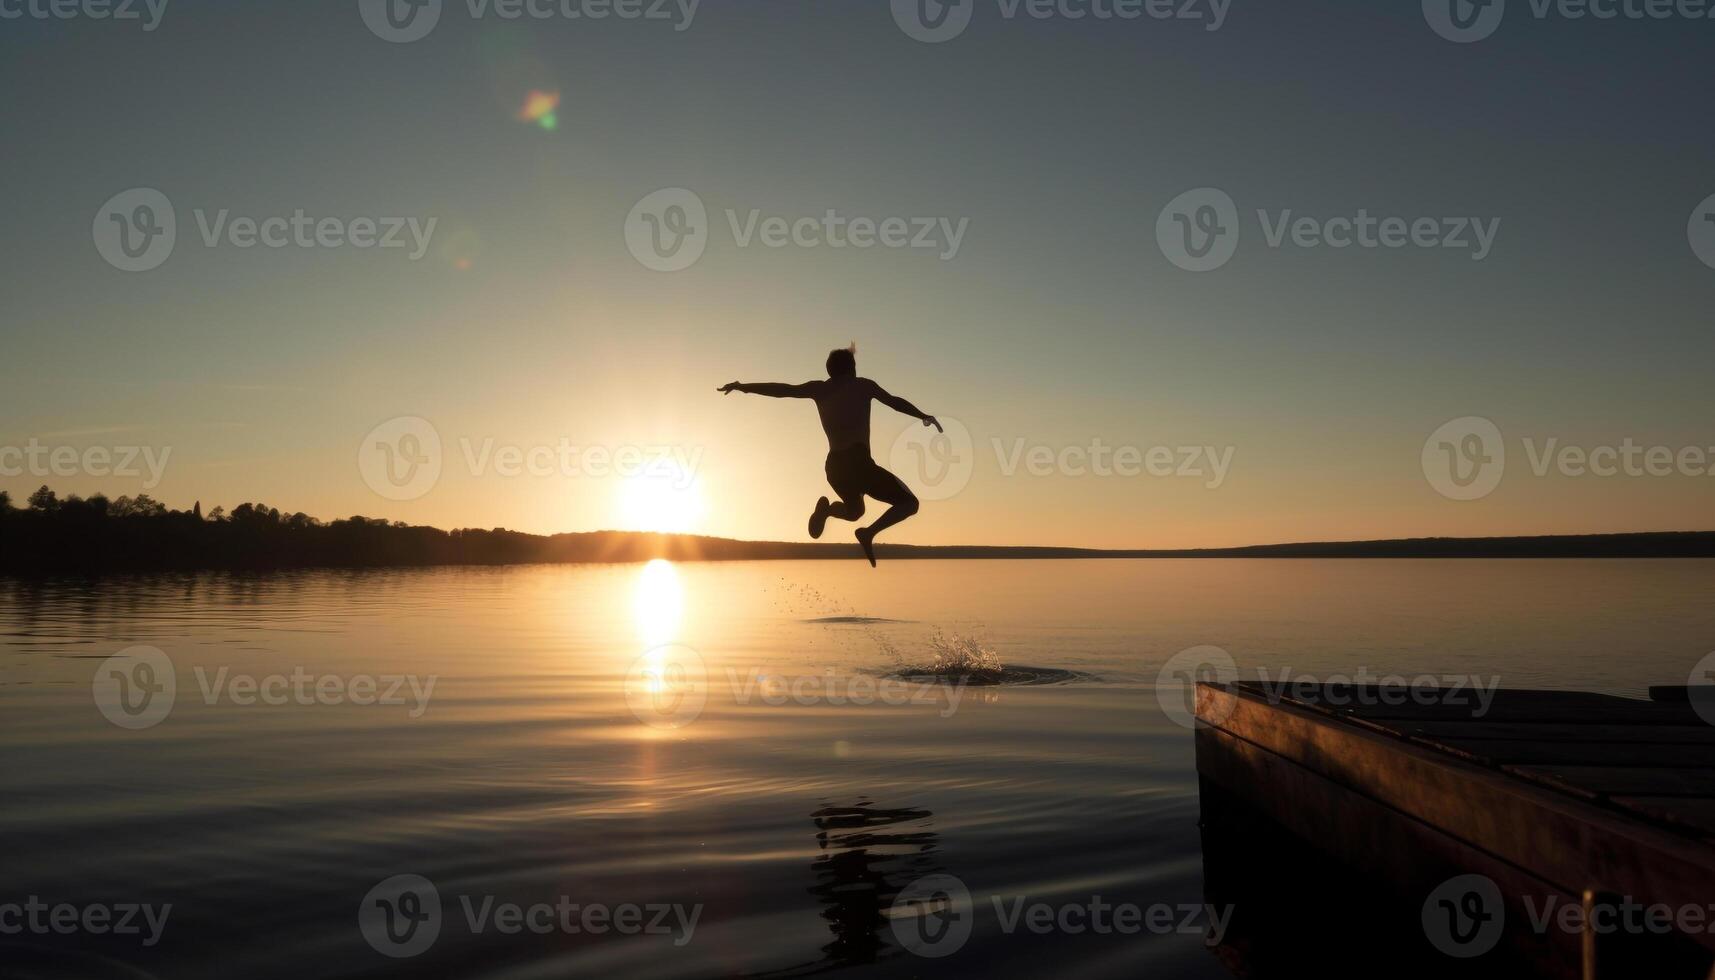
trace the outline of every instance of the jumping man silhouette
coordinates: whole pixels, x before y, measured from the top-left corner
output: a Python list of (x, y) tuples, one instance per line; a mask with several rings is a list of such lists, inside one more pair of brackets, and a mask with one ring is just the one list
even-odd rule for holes
[(830, 447), (824, 470), (829, 484), (840, 499), (832, 504), (827, 496), (819, 497), (808, 526), (811, 538), (820, 538), (829, 517), (856, 522), (865, 514), (865, 495), (892, 506), (870, 526), (856, 528), (855, 535), (872, 567), (876, 564), (873, 542), (876, 534), (918, 513), (919, 500), (899, 478), (873, 461), (869, 443), (870, 401), (876, 401), (943, 431), (939, 422), (904, 399), (888, 393), (874, 381), (856, 376), (855, 345), (829, 353), (826, 363), (829, 379), (798, 384), (733, 382), (717, 389), (724, 394), (734, 391), (780, 398), (805, 398), (814, 400)]

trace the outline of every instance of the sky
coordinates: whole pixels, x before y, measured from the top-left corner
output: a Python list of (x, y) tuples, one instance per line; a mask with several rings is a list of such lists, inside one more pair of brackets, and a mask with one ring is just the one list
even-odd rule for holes
[(358, 0), (173, 0), (116, 20), (96, 1), (0, 0), (5, 219), (0, 224), (0, 490), (150, 495), (176, 508), (259, 500), (289, 512), (547, 532), (624, 527), (796, 541), (819, 494), (825, 446), (810, 404), (715, 392), (724, 382), (813, 380), (830, 348), (856, 341), (860, 372), (950, 424), (945, 439), (877, 405), (871, 449), (925, 499), (921, 514), (887, 535), (896, 542), (1171, 547), (1387, 537), (1709, 529), (1715, 500), (1715, 330), (1715, 113), (1706, 94), (1715, 18), (1588, 17), (1522, 0), (1462, 36), (1428, 3), (1181, 1), (1166, 20), (1122, 3), (904, 2), (501, 3), (467, 0), (392, 11)]

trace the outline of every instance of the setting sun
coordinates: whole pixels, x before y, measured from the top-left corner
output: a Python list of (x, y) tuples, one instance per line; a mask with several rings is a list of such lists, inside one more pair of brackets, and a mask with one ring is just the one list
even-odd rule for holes
[(696, 530), (704, 512), (704, 502), (699, 482), (682, 464), (671, 460), (663, 460), (647, 472), (627, 477), (619, 482), (616, 488), (616, 510), (619, 529), (626, 530), (680, 533)]

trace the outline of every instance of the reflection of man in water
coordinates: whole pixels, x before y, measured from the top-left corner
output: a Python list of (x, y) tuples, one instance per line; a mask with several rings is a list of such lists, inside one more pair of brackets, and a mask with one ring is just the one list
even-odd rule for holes
[(870, 526), (856, 529), (855, 535), (872, 567), (876, 564), (873, 541), (877, 534), (917, 513), (920, 502), (898, 477), (874, 462), (869, 445), (869, 404), (873, 400), (943, 431), (939, 422), (902, 398), (890, 394), (873, 381), (856, 376), (855, 347), (831, 351), (826, 363), (829, 379), (800, 384), (731, 382), (719, 389), (723, 394), (737, 391), (781, 398), (809, 398), (815, 401), (830, 446), (825, 468), (827, 479), (840, 501), (832, 504), (826, 496), (820, 498), (809, 521), (809, 536), (819, 539), (829, 516), (855, 522), (864, 515), (866, 494), (892, 506)]
[[(920, 877), (938, 843), (938, 834), (922, 826), (931, 815), (929, 811), (909, 808), (885, 809), (862, 803), (855, 807), (826, 806), (812, 815), (817, 827), (817, 842), (823, 853), (812, 866), (818, 882), (810, 891), (826, 904), (821, 914), (835, 938), (822, 948), (829, 961), (845, 965), (871, 963), (889, 946), (882, 937), (889, 925), (885, 913), (901, 890), (893, 877)], [(890, 830), (899, 824), (915, 825)]]

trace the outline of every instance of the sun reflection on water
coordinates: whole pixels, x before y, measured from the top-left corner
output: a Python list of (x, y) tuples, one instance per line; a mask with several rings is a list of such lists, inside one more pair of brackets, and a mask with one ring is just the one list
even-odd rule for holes
[(663, 559), (655, 559), (648, 562), (639, 573), (633, 595), (633, 611), (640, 639), (646, 649), (652, 649), (678, 639), (684, 611), (684, 591), (677, 568), (670, 562)]

